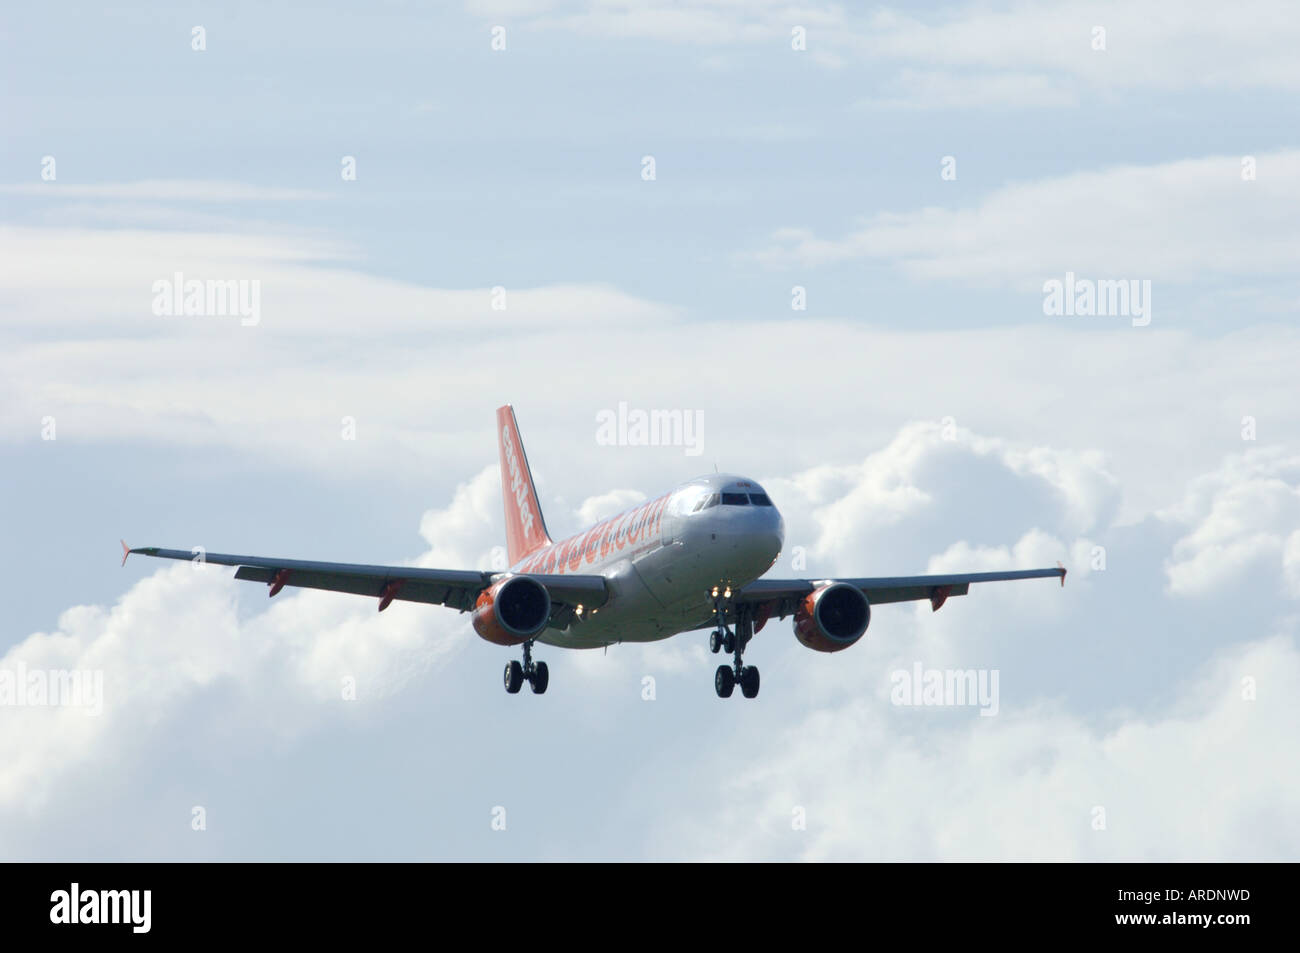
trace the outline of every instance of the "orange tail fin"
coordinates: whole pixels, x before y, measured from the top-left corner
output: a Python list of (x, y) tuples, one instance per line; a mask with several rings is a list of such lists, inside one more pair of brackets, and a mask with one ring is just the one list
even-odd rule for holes
[(509, 562), (511, 566), (527, 556), (552, 543), (547, 531), (511, 404), (497, 409), (497, 424)]

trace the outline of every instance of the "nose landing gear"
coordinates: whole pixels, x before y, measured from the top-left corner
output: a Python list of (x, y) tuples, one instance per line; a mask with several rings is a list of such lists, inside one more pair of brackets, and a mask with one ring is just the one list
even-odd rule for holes
[(726, 628), (728, 598), (718, 596), (716, 589), (712, 595), (718, 627), (710, 634), (710, 651), (715, 654), (722, 651), (733, 655), (733, 663), (729, 665), (720, 665), (715, 672), (715, 690), (719, 698), (729, 698), (738, 683), (745, 698), (755, 698), (759, 691), (760, 679), (757, 667), (744, 665), (742, 655), (754, 633), (754, 614), (752, 606), (742, 603), (733, 605), (736, 621), (736, 629), (734, 633)]
[(546, 662), (534, 662), (531, 655), (532, 640), (523, 643), (523, 663), (512, 661), (505, 666), (504, 677), (504, 686), (506, 691), (511, 694), (519, 693), (524, 681), (528, 681), (534, 694), (544, 694), (549, 684), (549, 671)]

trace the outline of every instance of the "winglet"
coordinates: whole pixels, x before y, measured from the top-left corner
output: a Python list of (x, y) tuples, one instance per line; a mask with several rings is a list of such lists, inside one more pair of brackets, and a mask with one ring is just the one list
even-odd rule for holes
[(124, 567), (126, 561), (131, 552), (130, 549), (124, 540), (120, 540), (121, 545), (123, 550), (122, 565)]
[(1060, 583), (1062, 588), (1064, 585), (1067, 570), (1060, 561), (1058, 561), (1057, 565), (1060, 570)]

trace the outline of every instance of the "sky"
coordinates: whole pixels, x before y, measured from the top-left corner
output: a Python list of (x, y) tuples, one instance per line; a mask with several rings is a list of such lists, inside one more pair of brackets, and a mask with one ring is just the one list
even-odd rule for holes
[[(0, 520), (5, 621), (0, 627), (0, 703), (5, 672), (98, 672), (99, 705), (0, 704), (0, 858), (32, 860), (1300, 860), (1300, 700), (1300, 412), (1297, 408), (1300, 25), (1285, 3), (956, 3), (909, 5), (518, 1), (439, 4), (34, 5), (0, 13)], [(817, 578), (1066, 566), (1069, 580), (982, 585), (944, 605), (879, 605), (862, 642), (833, 656), (805, 650), (786, 621), (768, 623), (745, 654), (764, 674), (758, 699), (716, 698), (706, 632), (601, 651), (537, 650), (552, 670), (547, 695), (505, 695), (500, 668), (517, 653), (479, 640), (465, 616), (437, 607), (287, 590), (272, 600), (225, 568), (121, 558), (120, 544), (396, 565), (489, 569), (505, 543), (493, 411), (512, 402), (551, 532), (558, 537), (715, 467), (759, 479), (786, 518), (786, 548), (769, 576)], [(699, 414), (701, 447), (606, 445), (597, 420), (618, 407)], [(916, 670), (997, 675), (997, 706), (901, 704), (898, 688)], [(177, 277), (257, 287), (256, 310), (171, 315), (158, 302)], [(1053, 281), (1079, 306), (1052, 309)]]

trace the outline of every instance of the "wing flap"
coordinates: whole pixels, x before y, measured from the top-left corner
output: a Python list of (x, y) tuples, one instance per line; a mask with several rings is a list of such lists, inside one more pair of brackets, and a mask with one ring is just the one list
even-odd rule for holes
[[(393, 600), (441, 605), (464, 610), (472, 609), (479, 594), (502, 575), (487, 572), (339, 563), (271, 558), (146, 547), (130, 549), (129, 553), (236, 567), (235, 578), (267, 584), (275, 595), (284, 585), (379, 598), (383, 607)], [(557, 610), (563, 612), (581, 605), (585, 608), (600, 608), (608, 599), (606, 580), (599, 575), (529, 574), (546, 587)]]
[(472, 608), (474, 599), (483, 586), (476, 580), (469, 586), (405, 577), (398, 571), (402, 567), (394, 567), (385, 577), (313, 570), (288, 570), (285, 576), (279, 577), (283, 569), (261, 566), (240, 565), (235, 572), (236, 579), (260, 582), (270, 585), (279, 578), (288, 586), (338, 592), (379, 598), (385, 596), (385, 588), (392, 583), (400, 582), (400, 586), (392, 595), (395, 600), (442, 605), (457, 608)]
[(972, 573), (907, 576), (804, 580), (759, 579), (732, 595), (736, 602), (770, 604), (770, 614), (784, 616), (794, 612), (800, 600), (815, 589), (833, 582), (845, 583), (861, 590), (873, 605), (912, 601), (929, 600), (936, 611), (948, 597), (967, 595), (971, 584), (978, 583), (1043, 578), (1060, 578), (1063, 584), (1066, 571), (1059, 563), (1057, 568)]
[(409, 580), (418, 579), (458, 586), (489, 585), (493, 574), (479, 571), (432, 569), (416, 567), (353, 564), (198, 552), (147, 547), (130, 549), (130, 554), (142, 554), (162, 558), (197, 561), (220, 565), (237, 566), (264, 569), (274, 572), (284, 569), (292, 573), (315, 572), (381, 579), (403, 578)]
[[(928, 585), (857, 587), (863, 590), (872, 605), (912, 601), (929, 600), (933, 602), (937, 599), (940, 603), (949, 596), (960, 596), (968, 594), (969, 583), (946, 584), (942, 582)], [(856, 580), (848, 580), (850, 585), (856, 585)]]

